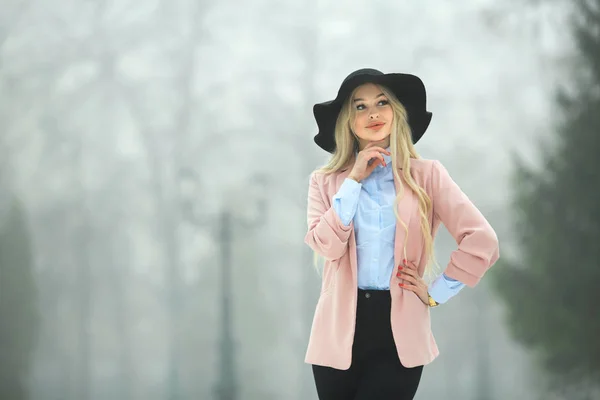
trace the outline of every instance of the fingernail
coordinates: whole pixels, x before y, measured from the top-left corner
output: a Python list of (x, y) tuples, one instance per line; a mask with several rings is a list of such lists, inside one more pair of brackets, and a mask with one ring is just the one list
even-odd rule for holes
[(401, 283), (398, 285), (401, 286), (401, 287), (405, 285)]
[(407, 260), (405, 259), (403, 259), (403, 263), (406, 264)]
[(398, 272), (396, 276), (399, 277), (402, 275), (399, 273)]
[(401, 266), (399, 266), (399, 270), (402, 270), (404, 268)]

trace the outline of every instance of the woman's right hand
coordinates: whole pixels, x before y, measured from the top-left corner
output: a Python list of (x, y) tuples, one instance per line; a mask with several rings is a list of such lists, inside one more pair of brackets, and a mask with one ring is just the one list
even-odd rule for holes
[(365, 148), (358, 153), (353, 168), (347, 178), (349, 178), (359, 182), (369, 176), (378, 165), (386, 166), (386, 163), (383, 154), (387, 155), (391, 155), (391, 153), (382, 147), (376, 146), (372, 143), (369, 143)]

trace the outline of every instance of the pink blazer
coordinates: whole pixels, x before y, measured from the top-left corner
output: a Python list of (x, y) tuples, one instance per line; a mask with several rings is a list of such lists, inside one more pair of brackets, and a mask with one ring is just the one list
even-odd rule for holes
[[(356, 245), (353, 223), (348, 227), (344, 226), (332, 206), (331, 200), (351, 170), (351, 166), (341, 172), (330, 174), (312, 174), (309, 188), (307, 213), (308, 227), (305, 242), (316, 252), (325, 258), (320, 296), (315, 311), (305, 362), (340, 369), (348, 369), (352, 363), (351, 356), (355, 326), (357, 299), (357, 266)], [(451, 255), (444, 274), (474, 287), (499, 257), (498, 240), (495, 232), (485, 218), (452, 179), (444, 167), (437, 160), (411, 159), (411, 173), (417, 183), (424, 188), (432, 200), (433, 208), (430, 218), (433, 236), (442, 222), (459, 245)], [(391, 325), (399, 359), (404, 366), (413, 367), (430, 363), (439, 353), (431, 328), (429, 308), (414, 293), (401, 289), (394, 281), (396, 276), (392, 276), (390, 281), (391, 303)], [(406, 252), (407, 259), (418, 266), (419, 274), (423, 275), (426, 261), (424, 257), (424, 243), (421, 232), (416, 195), (405, 185), (405, 194), (399, 205), (398, 211), (401, 218), (408, 226), (408, 234)], [(403, 259), (403, 245), (406, 235), (401, 223), (397, 223), (395, 238), (395, 265), (400, 265)], [(399, 182), (394, 177), (397, 191)]]

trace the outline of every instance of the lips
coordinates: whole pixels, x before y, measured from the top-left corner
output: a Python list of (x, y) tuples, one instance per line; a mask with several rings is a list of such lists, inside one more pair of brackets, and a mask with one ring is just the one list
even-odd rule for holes
[(372, 124), (371, 124), (367, 126), (368, 129), (377, 130), (381, 129), (385, 124), (386, 123), (380, 122)]

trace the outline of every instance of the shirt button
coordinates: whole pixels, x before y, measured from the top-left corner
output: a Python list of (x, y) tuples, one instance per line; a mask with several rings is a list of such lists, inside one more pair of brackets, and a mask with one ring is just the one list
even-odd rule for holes
[(370, 298), (371, 296), (371, 295), (368, 291), (365, 295), (366, 298)]

